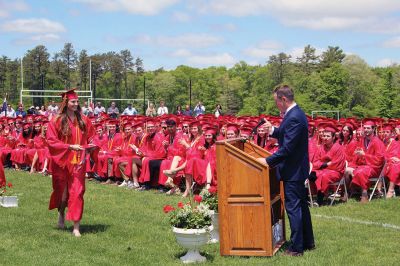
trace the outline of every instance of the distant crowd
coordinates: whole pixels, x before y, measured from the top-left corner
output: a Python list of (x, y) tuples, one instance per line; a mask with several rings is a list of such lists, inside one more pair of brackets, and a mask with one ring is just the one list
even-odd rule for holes
[[(243, 138), (272, 153), (278, 151), (279, 143), (268, 136), (272, 126), (278, 126), (283, 118), (263, 115), (259, 116), (237, 116), (223, 115), (221, 106), (217, 106), (213, 113), (208, 114), (200, 101), (192, 110), (187, 104), (183, 110), (179, 105), (174, 114), (170, 114), (164, 102), (161, 100), (157, 109), (150, 103), (145, 115), (139, 115), (136, 109), (129, 103), (121, 114), (113, 101), (107, 109), (97, 102), (94, 108), (84, 103), (80, 109), (82, 113), (90, 118), (95, 135), (91, 142), (99, 147), (96, 160), (86, 160), (88, 178), (92, 178), (106, 184), (110, 183), (138, 190), (146, 190), (152, 187), (158, 187), (169, 194), (181, 193), (181, 187), (186, 197), (193, 182), (200, 186), (216, 186), (217, 182), (215, 141), (235, 138)], [(312, 168), (308, 182), (314, 190), (319, 204), (324, 204), (332, 185), (344, 178), (347, 187), (351, 190), (361, 189), (361, 202), (368, 202), (368, 190), (373, 183), (371, 179), (383, 176), (388, 182), (389, 186), (386, 196), (383, 190), (383, 178), (379, 181), (375, 193), (379, 196), (394, 197), (395, 188), (400, 185), (400, 124), (398, 120), (371, 119), (359, 120), (352, 118), (337, 120), (325, 118), (313, 119), (309, 116), (309, 158)], [(9, 104), (0, 116), (0, 156), (4, 165), (18, 170), (26, 169), (32, 172), (51, 173), (51, 159), (49, 155), (46, 134), (49, 122), (58, 112), (58, 105), (53, 101), (46, 107), (36, 108), (32, 106), (26, 112), (20, 104), (15, 112)], [(338, 196), (344, 200), (349, 196), (342, 187)], [(271, 122), (256, 128), (261, 118)]]

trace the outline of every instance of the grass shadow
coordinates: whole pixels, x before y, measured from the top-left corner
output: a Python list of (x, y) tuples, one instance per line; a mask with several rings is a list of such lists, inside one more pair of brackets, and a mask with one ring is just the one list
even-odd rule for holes
[[(84, 225), (80, 225), (80, 230), (81, 234), (92, 234), (101, 233), (106, 231), (109, 229), (110, 225), (98, 224), (88, 224)], [(72, 231), (73, 227), (74, 226), (71, 226), (67, 228), (67, 230)]]
[[(216, 257), (212, 254), (208, 252), (204, 251), (200, 251), (200, 255), (201, 255), (205, 257), (206, 257), (208, 263), (209, 262), (213, 262), (215, 258)], [(179, 260), (180, 260), (180, 257), (184, 256), (187, 252), (187, 250), (184, 251), (179, 253), (175, 253), (175, 258)]]

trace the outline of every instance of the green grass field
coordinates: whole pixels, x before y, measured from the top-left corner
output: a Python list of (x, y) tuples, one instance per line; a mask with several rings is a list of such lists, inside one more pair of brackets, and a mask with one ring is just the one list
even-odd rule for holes
[[(19, 196), (19, 208), (0, 208), (1, 237), (0, 244), (0, 265), (181, 265), (179, 258), (184, 254), (184, 250), (176, 242), (162, 208), (166, 204), (176, 204), (181, 198), (177, 196), (168, 196), (151, 191), (141, 192), (128, 190), (109, 185), (102, 185), (88, 181), (85, 197), (85, 210), (82, 222), (82, 237), (77, 239), (71, 235), (71, 222), (66, 230), (56, 230), (57, 215), (56, 211), (48, 211), (48, 202), (51, 191), (51, 178), (42, 176), (6, 170), (6, 177), (14, 186), (14, 190)], [(400, 265), (400, 198), (375, 200), (365, 206), (353, 200), (346, 204), (339, 204), (333, 207), (312, 208), (312, 216), (317, 249), (295, 258), (282, 256), (280, 252), (272, 258), (240, 257), (220, 257), (218, 244), (208, 245), (201, 250), (208, 260), (205, 264), (224, 265), (262, 265), (273, 263), (288, 265)]]

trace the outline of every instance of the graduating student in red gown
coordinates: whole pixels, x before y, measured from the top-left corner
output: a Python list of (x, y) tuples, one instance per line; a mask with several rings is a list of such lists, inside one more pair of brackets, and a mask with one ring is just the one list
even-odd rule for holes
[(186, 138), (182, 132), (177, 132), (177, 121), (171, 118), (166, 121), (168, 133), (163, 143), (167, 150), (167, 159), (163, 160), (160, 166), (159, 184), (164, 185), (171, 187), (171, 190), (167, 192), (168, 195), (178, 193), (180, 192), (178, 187), (175, 185), (179, 185), (181, 178), (176, 177), (174, 180), (170, 180), (171, 183), (165, 184), (168, 179), (165, 173), (165, 171), (183, 164), (185, 162), (186, 152)]
[[(203, 147), (205, 143), (200, 124), (198, 121), (191, 122), (189, 127), (190, 129), (190, 134), (187, 139), (181, 139), (180, 143), (186, 148), (186, 157), (181, 164), (171, 165), (171, 169), (163, 171), (164, 175), (168, 176), (169, 178), (174, 180), (174, 186), (176, 190), (176, 186), (177, 182), (176, 175), (180, 173), (185, 169), (187, 161), (193, 158), (199, 158), (199, 159), (203, 157), (203, 151), (198, 147)], [(192, 184), (192, 179), (190, 175), (185, 181), (186, 185), (186, 189), (182, 196), (186, 197), (189, 195)]]
[[(164, 159), (166, 155), (166, 151), (163, 142), (166, 139), (162, 132), (158, 134), (155, 121), (152, 119), (146, 120), (146, 134), (143, 140), (142, 146), (138, 149), (137, 154), (142, 157), (142, 166), (141, 173), (139, 179), (139, 183), (145, 183), (150, 181), (150, 169), (149, 164), (151, 160), (155, 160)], [(145, 188), (145, 186), (142, 187)]]
[(109, 164), (109, 161), (112, 161), (115, 156), (117, 155), (116, 148), (120, 146), (122, 142), (122, 135), (116, 131), (117, 120), (111, 119), (107, 121), (108, 134), (106, 142), (102, 142), (102, 147), (101, 145), (97, 160), (98, 164), (98, 173), (102, 178), (109, 179), (105, 182), (112, 183), (111, 179), (114, 175), (112, 164)]
[(395, 185), (400, 185), (400, 143), (393, 138), (392, 137), (393, 127), (390, 125), (385, 125), (383, 128), (383, 135), (385, 147), (385, 160), (386, 162), (385, 167), (384, 174), (389, 180), (389, 188), (386, 197), (389, 198), (393, 197), (395, 195), (394, 191)]
[[(52, 159), (52, 175), (53, 191), (50, 199), (49, 210), (57, 208), (59, 213), (58, 228), (64, 228), (64, 219), (74, 221), (73, 231), (73, 235), (77, 237), (81, 236), (79, 227), (84, 207), (85, 175), (86, 165), (84, 159), (87, 152), (92, 151), (92, 146), (90, 143), (94, 135), (94, 129), (89, 119), (81, 114), (78, 97), (73, 89), (62, 94), (63, 100), (59, 113), (49, 124), (47, 135), (50, 155)], [(68, 208), (66, 217), (63, 215), (66, 207)]]
[(216, 160), (216, 143), (215, 145), (216, 137), (216, 132), (214, 128), (206, 128), (204, 134), (205, 142), (204, 146), (198, 147), (202, 154), (200, 158), (196, 156), (189, 159), (186, 164), (185, 171), (184, 169), (186, 179), (191, 179), (200, 185), (206, 185), (207, 190), (211, 186), (217, 186)]
[(351, 183), (361, 188), (362, 190), (361, 203), (368, 203), (368, 193), (367, 191), (370, 185), (369, 179), (375, 176), (378, 176), (383, 166), (384, 162), (384, 153), (385, 147), (382, 141), (377, 137), (373, 133), (375, 125), (374, 121), (369, 120), (364, 123), (363, 127), (364, 131), (364, 136), (360, 140), (356, 149), (355, 150), (355, 155), (351, 164), (349, 165), (353, 166), (354, 170), (352, 174), (353, 178)]
[(317, 188), (318, 194), (317, 201), (319, 205), (321, 205), (325, 196), (330, 183), (333, 183), (339, 181), (343, 175), (345, 168), (345, 156), (343, 148), (336, 140), (335, 135), (338, 129), (333, 125), (328, 125), (324, 127), (324, 132), (322, 136), (322, 145), (319, 146), (314, 156), (314, 160), (312, 162), (313, 166), (313, 170), (316, 174), (316, 178), (315, 183)]
[(21, 166), (26, 164), (25, 155), (28, 150), (33, 148), (34, 144), (32, 137), (32, 124), (30, 123), (24, 123), (23, 130), (22, 134), (19, 135), (16, 142), (16, 148), (11, 151), (11, 160), (15, 166), (15, 169), (18, 170), (22, 167)]

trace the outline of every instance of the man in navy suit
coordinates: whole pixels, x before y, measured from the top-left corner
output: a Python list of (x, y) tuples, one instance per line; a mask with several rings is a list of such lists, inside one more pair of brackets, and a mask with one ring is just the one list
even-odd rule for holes
[(276, 168), (277, 179), (283, 181), (285, 198), (285, 206), (289, 219), (291, 231), (291, 244), (285, 252), (286, 255), (295, 256), (299, 256), (303, 255), (304, 250), (310, 250), (315, 248), (310, 212), (307, 203), (307, 192), (304, 183), (309, 175), (308, 140), (308, 125), (306, 117), (304, 113), (294, 101), (294, 94), (292, 89), (288, 85), (283, 85), (276, 88), (273, 95), (277, 107), (283, 116), (283, 120), (278, 128), (272, 127), (268, 120), (266, 124), (270, 126), (270, 135), (278, 139), (279, 149), (268, 158), (259, 158), (258, 160), (263, 163), (267, 163), (272, 168)]

